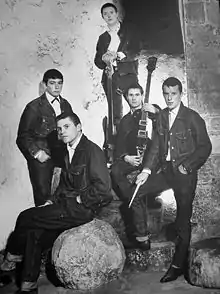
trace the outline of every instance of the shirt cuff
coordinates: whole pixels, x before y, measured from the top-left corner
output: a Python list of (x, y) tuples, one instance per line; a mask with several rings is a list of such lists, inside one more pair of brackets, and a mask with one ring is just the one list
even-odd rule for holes
[(40, 150), (35, 154), (34, 155), (35, 160), (37, 158), (39, 158), (37, 157), (41, 154), (42, 150)]
[(151, 170), (149, 168), (145, 168), (141, 171), (144, 173), (146, 173), (150, 175), (151, 174)]

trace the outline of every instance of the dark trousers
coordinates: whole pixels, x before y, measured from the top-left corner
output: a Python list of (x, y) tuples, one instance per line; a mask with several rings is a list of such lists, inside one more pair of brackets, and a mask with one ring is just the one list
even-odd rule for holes
[[(112, 100), (113, 110), (113, 124), (118, 125), (123, 115), (123, 112), (122, 95), (129, 86), (137, 82), (138, 80), (137, 75), (132, 73), (120, 75), (117, 71), (115, 71), (112, 77), (112, 94), (113, 102)], [(111, 101), (110, 99), (109, 99), (107, 87), (107, 83), (106, 78), (103, 83), (103, 87), (105, 91), (108, 101), (108, 108)]]
[[(112, 187), (116, 194), (120, 199), (123, 203), (120, 208), (124, 223), (125, 223), (126, 231), (128, 237), (133, 238), (133, 235), (140, 236), (146, 235), (148, 233), (146, 229), (146, 234), (143, 233), (143, 228), (147, 228), (146, 207), (146, 202), (144, 197), (140, 198), (136, 201), (136, 205), (134, 205), (129, 210), (128, 206), (129, 202), (132, 196), (132, 192), (135, 187), (134, 181), (137, 179), (135, 175), (131, 178), (128, 177), (132, 172), (139, 171), (139, 167), (133, 166), (121, 159), (117, 160), (111, 167), (111, 171)], [(143, 227), (141, 231), (138, 229), (140, 222)], [(143, 226), (143, 222), (146, 224)], [(137, 205), (138, 201), (139, 205)], [(133, 177), (133, 182), (132, 180)], [(140, 215), (140, 220), (139, 218)]]
[(47, 249), (52, 247), (53, 243), (60, 233), (66, 230), (86, 223), (92, 220), (93, 216), (91, 210), (87, 209), (76, 202), (72, 209), (71, 213), (63, 205), (54, 204), (43, 207), (34, 207), (26, 210), (20, 213), (17, 219), (15, 228), (8, 240), (6, 248), (6, 252), (17, 255), (23, 255), (23, 260), (22, 281), (36, 282), (40, 273), (41, 257), (42, 252)]
[(167, 163), (163, 171), (157, 174), (152, 174), (145, 183), (141, 186), (137, 195), (132, 205), (133, 219), (137, 230), (139, 234), (146, 235), (145, 215), (141, 216), (139, 210), (139, 214), (136, 213), (142, 204), (141, 199), (147, 195), (152, 192), (157, 194), (170, 188), (173, 189), (176, 202), (177, 206), (176, 218), (175, 223), (175, 227), (177, 235), (177, 240), (176, 244), (175, 253), (173, 257), (173, 264), (179, 267), (183, 267), (188, 253), (188, 248), (190, 243), (191, 233), (191, 225), (190, 221), (192, 214), (192, 205), (195, 194), (196, 187), (197, 183), (197, 173), (193, 173), (186, 175), (182, 174), (177, 170), (173, 170), (171, 163)]
[(45, 203), (45, 202), (48, 198), (49, 195), (51, 195), (51, 186), (54, 168), (54, 164), (52, 160), (49, 160), (41, 164), (38, 160), (34, 159), (28, 161), (28, 167), (31, 184), (32, 184), (33, 192), (35, 206), (39, 206)]

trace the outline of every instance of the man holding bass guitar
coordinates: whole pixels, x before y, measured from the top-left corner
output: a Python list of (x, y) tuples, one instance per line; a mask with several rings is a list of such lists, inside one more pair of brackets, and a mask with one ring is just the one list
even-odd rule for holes
[[(127, 176), (132, 172), (137, 171), (142, 169), (143, 154), (137, 149), (138, 143), (138, 135), (141, 118), (148, 113), (148, 116), (146, 120), (146, 131), (148, 135), (146, 139), (146, 148), (145, 155), (151, 146), (151, 140), (154, 130), (157, 116), (160, 110), (159, 106), (147, 103), (143, 103), (143, 88), (137, 83), (130, 86), (125, 93), (125, 97), (130, 107), (130, 112), (123, 117), (119, 125), (118, 133), (116, 139), (116, 150), (115, 148), (116, 159), (111, 168), (111, 175), (113, 188), (118, 196), (125, 204), (128, 209), (128, 202), (130, 199), (133, 184), (129, 181)], [(133, 221), (134, 230), (133, 234), (136, 236), (135, 245), (140, 248), (145, 250), (150, 249), (149, 235), (147, 234), (143, 238), (143, 234), (139, 232), (140, 230), (139, 226), (140, 220), (136, 219), (146, 213), (145, 206), (141, 199), (140, 206), (133, 205), (131, 209), (135, 212), (131, 214), (137, 217), (132, 217)]]

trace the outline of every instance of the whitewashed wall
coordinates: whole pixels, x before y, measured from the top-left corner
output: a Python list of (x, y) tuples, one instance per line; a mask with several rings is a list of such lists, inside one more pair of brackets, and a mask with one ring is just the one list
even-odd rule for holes
[[(0, 0), (0, 7), (0, 144), (0, 250), (4, 247), (9, 232), (13, 229), (16, 217), (20, 211), (33, 205), (32, 192), (25, 160), (18, 149), (15, 143), (18, 124), (22, 111), (27, 103), (38, 96), (41, 91), (40, 82), (45, 71), (50, 68), (58, 68), (64, 75), (63, 96), (69, 100), (75, 112), (79, 114), (82, 121), (85, 134), (91, 139), (101, 146), (103, 141), (102, 124), (102, 119), (107, 112), (106, 100), (100, 84), (101, 74), (100, 70), (95, 67), (93, 63), (96, 42), (99, 35), (106, 29), (100, 14), (100, 8), (106, 1), (96, 0)], [(163, 107), (163, 99), (161, 93), (161, 81), (171, 74), (177, 75), (180, 79), (184, 79), (183, 62), (177, 58), (172, 59), (161, 55), (158, 61), (158, 66), (152, 78), (152, 88), (150, 101), (158, 103)], [(146, 58), (142, 57), (140, 61), (140, 82), (145, 89), (146, 75)]]

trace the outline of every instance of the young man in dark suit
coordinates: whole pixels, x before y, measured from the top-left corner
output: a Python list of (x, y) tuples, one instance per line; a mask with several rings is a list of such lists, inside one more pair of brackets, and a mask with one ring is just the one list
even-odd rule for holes
[(101, 8), (101, 13), (103, 18), (107, 24), (108, 28), (102, 35), (100, 35), (96, 46), (95, 65), (103, 71), (102, 80), (102, 84), (108, 99), (108, 104), (111, 103), (110, 98), (108, 95), (107, 82), (107, 76), (110, 67), (113, 70), (112, 81), (113, 116), (113, 122), (117, 127), (123, 115), (122, 106), (122, 95), (129, 85), (138, 81), (138, 62), (137, 57), (140, 51), (140, 45), (141, 41), (137, 30), (132, 24), (119, 22), (117, 7), (111, 3), (106, 3)]
[(45, 87), (45, 93), (27, 104), (22, 114), (19, 125), (16, 143), (22, 153), (27, 161), (30, 179), (32, 185), (35, 205), (38, 206), (44, 203), (51, 191), (51, 185), (54, 168), (56, 164), (59, 164), (59, 152), (57, 152), (59, 144), (56, 127), (56, 116), (63, 112), (72, 111), (71, 106), (67, 100), (61, 97), (61, 93), (63, 85), (63, 77), (62, 73), (55, 69), (50, 69), (44, 73), (43, 79), (43, 83)]
[[(175, 280), (184, 273), (191, 236), (191, 225), (190, 221), (192, 214), (192, 206), (197, 184), (197, 175), (198, 171), (210, 155), (212, 147), (206, 128), (205, 122), (197, 112), (183, 105), (181, 101), (182, 95), (182, 84), (176, 77), (170, 77), (164, 81), (162, 86), (163, 94), (167, 107), (158, 114), (156, 129), (151, 148), (144, 161), (142, 172), (137, 176), (136, 183), (141, 185), (132, 205), (138, 207), (141, 198), (152, 192), (159, 193), (172, 187), (177, 205), (177, 210), (175, 223), (175, 227), (177, 236), (174, 255), (170, 267), (166, 273), (161, 279), (161, 283), (169, 282)], [(139, 226), (143, 231), (143, 235), (146, 234), (146, 225), (140, 222)], [(156, 166), (160, 167), (154, 172)]]
[(18, 293), (37, 293), (37, 280), (40, 272), (41, 256), (43, 250), (52, 247), (54, 241), (62, 231), (90, 222), (96, 216), (101, 208), (109, 203), (112, 199), (110, 178), (105, 159), (104, 154), (100, 148), (83, 134), (80, 119), (75, 113), (62, 113), (57, 118), (57, 128), (60, 139), (65, 143), (65, 149), (59, 185), (54, 196), (48, 197), (40, 207), (35, 207), (25, 210), (19, 214), (14, 230), (10, 236), (6, 247), (5, 258), (0, 267), (0, 285), (11, 281), (6, 278), (13, 268), (16, 262), (22, 262), (21, 287)]

